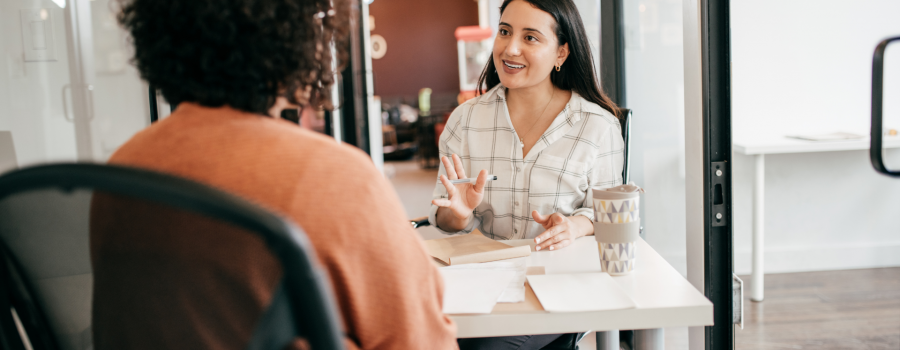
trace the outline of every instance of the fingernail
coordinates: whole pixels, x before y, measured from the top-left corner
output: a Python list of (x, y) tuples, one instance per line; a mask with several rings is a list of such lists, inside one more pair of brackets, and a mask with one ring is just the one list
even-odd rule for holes
[(552, 246), (548, 249), (552, 251), (553, 249), (554, 251), (554, 246)]
[(538, 244), (540, 243), (540, 238), (535, 238), (535, 243)]
[(537, 246), (535, 250), (537, 251), (541, 250), (541, 247), (539, 246)]

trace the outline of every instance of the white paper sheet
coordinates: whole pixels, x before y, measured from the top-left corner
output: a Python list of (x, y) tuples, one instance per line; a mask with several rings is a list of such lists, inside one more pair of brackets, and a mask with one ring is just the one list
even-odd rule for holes
[(501, 294), (515, 276), (515, 271), (505, 270), (465, 269), (454, 269), (440, 268), (444, 281), (444, 289), (443, 312), (447, 314), (486, 314), (491, 312)]
[(833, 132), (835, 133), (823, 134), (819, 134), (811, 135), (813, 134), (803, 135), (788, 135), (785, 137), (804, 140), (811, 141), (841, 141), (860, 140), (865, 138), (866, 136), (857, 134), (842, 132)]
[(576, 274), (528, 275), (527, 280), (545, 310), (551, 312), (575, 312), (609, 310), (633, 308), (637, 305), (618, 284), (606, 273), (582, 273)]
[(466, 264), (444, 267), (440, 269), (471, 269), (494, 270), (501, 270), (514, 271), (515, 275), (503, 292), (497, 302), (502, 303), (512, 303), (523, 302), (525, 299), (526, 261), (525, 257), (492, 262), (471, 264)]

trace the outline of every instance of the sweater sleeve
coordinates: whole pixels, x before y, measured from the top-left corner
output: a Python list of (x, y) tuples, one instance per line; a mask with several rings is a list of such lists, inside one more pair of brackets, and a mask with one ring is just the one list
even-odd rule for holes
[[(310, 216), (309, 211), (320, 212), (331, 232), (309, 236), (317, 251), (319, 260), (328, 271), (346, 329), (347, 336), (362, 349), (456, 349), (455, 324), (442, 312), (443, 282), (439, 272), (426, 252), (422, 240), (410, 225), (398, 198), (392, 187), (361, 152), (353, 150), (349, 156), (332, 155), (343, 159), (339, 166), (321, 165), (329, 175), (331, 185), (318, 185), (316, 189), (298, 188), (295, 215)], [(315, 206), (308, 205), (311, 192), (315, 193), (317, 202)], [(345, 213), (343, 217), (337, 217), (334, 213)]]

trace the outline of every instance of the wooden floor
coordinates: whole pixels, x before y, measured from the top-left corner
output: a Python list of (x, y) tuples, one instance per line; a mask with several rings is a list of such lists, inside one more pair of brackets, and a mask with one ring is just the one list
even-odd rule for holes
[[(745, 298), (745, 327), (735, 329), (736, 349), (881, 349), (900, 350), (900, 268), (870, 269), (812, 272), (766, 275), (766, 301), (757, 304)], [(414, 162), (391, 162), (386, 165), (393, 184), (410, 217), (427, 215), (432, 191), (435, 185), (436, 170), (421, 170)], [(666, 350), (687, 350), (688, 328), (669, 328), (665, 330)], [(434, 228), (426, 227), (417, 231), (426, 239), (441, 236)], [(595, 348), (592, 335), (581, 344), (581, 349), (590, 350)], [(749, 276), (740, 276), (745, 282), (745, 293), (748, 289)]]
[[(900, 350), (900, 268), (888, 268), (812, 272), (766, 275), (765, 301), (757, 303), (745, 298), (745, 329), (735, 328), (735, 348), (740, 350), (759, 349), (885, 349)], [(666, 328), (665, 333), (667, 350), (688, 350), (688, 328)], [(595, 346), (592, 339), (587, 339), (581, 343), (582, 350), (594, 350)], [(741, 276), (746, 284), (750, 276)]]
[[(900, 349), (900, 267), (871, 269), (829, 271), (765, 275), (765, 301), (757, 303), (745, 298), (745, 319), (744, 330), (736, 329), (736, 349)], [(749, 281), (749, 276), (742, 276), (743, 281)]]

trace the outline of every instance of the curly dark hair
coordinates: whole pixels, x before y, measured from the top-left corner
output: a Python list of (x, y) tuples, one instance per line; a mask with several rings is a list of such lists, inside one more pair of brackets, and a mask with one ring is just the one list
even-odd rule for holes
[(348, 1), (336, 0), (119, 0), (121, 7), (117, 20), (131, 35), (135, 48), (133, 61), (144, 80), (158, 88), (169, 103), (193, 102), (212, 107), (227, 105), (237, 109), (266, 115), (278, 96), (284, 96), (292, 103), (332, 109), (330, 93), (335, 71), (331, 46), (334, 39), (339, 63), (346, 60), (345, 44), (350, 8)]

